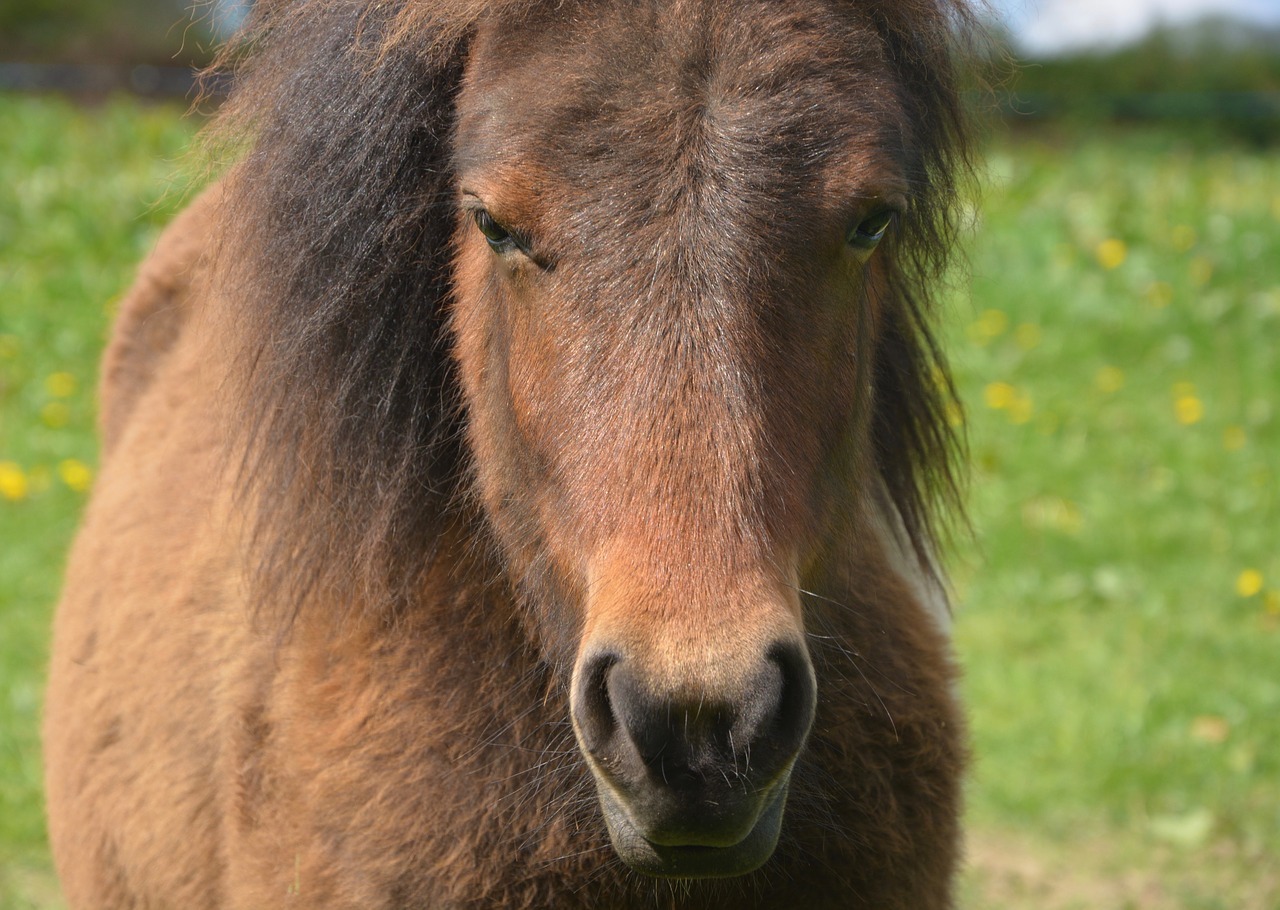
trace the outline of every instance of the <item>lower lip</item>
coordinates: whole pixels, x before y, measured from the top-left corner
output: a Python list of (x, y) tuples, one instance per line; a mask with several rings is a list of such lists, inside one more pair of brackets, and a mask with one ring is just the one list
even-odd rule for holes
[(634, 826), (624, 809), (611, 794), (601, 794), (602, 806), (614, 847), (619, 856), (634, 870), (653, 877), (677, 879), (724, 878), (748, 874), (761, 866), (771, 857), (778, 839), (786, 800), (787, 784), (785, 780), (774, 787), (752, 831), (739, 843), (725, 847), (698, 845), (662, 845), (651, 842)]

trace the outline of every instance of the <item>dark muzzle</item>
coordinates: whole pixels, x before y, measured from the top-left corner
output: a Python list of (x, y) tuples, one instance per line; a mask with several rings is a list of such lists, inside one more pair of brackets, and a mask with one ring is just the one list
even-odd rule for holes
[[(802, 644), (778, 641), (759, 661), (712, 690), (652, 680), (639, 663), (616, 650), (595, 649), (579, 662), (571, 707), (580, 745), (594, 773), (604, 815), (618, 855), (639, 871), (663, 877), (719, 877), (743, 874), (762, 865), (772, 853), (780, 831), (790, 771), (812, 724), (816, 697), (813, 672)], [(702, 669), (700, 679), (716, 677)]]

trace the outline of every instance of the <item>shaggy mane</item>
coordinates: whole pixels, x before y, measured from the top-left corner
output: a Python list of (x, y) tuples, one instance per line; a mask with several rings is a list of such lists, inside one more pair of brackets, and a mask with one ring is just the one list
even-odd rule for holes
[[(484, 16), (517, 17), (540, 2), (592, 4), (592, 0), (271, 0), (259, 4), (241, 36), (222, 52), (214, 71), (233, 76), (234, 89), (214, 128), (215, 141), (237, 148), (222, 249), (227, 299), (236, 300), (243, 344), (237, 394), (242, 396), (249, 500), (255, 511), (262, 602), (294, 613), (317, 594), (327, 604), (362, 604), (379, 611), (411, 604), (447, 524), (466, 520), (467, 463), (459, 389), (449, 351), (450, 239), (457, 220), (450, 152), (453, 105), (470, 36)], [(912, 181), (912, 215), (892, 254), (885, 329), (876, 358), (872, 428), (875, 460), (891, 501), (926, 564), (944, 515), (957, 514), (957, 455), (962, 443), (946, 415), (954, 390), (932, 333), (929, 286), (942, 274), (957, 229), (956, 181), (969, 173), (968, 145), (951, 57), (957, 41), (972, 29), (972, 16), (957, 0), (847, 0), (862, 8), (884, 43), (908, 126), (902, 153)]]

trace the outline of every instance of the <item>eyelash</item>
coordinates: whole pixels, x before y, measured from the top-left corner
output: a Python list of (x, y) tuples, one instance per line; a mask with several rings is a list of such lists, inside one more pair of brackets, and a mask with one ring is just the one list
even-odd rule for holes
[(519, 250), (527, 255), (529, 251), (526, 243), (514, 233), (500, 224), (491, 216), (487, 210), (481, 208), (475, 210), (472, 216), (477, 227), (495, 253), (504, 254)]
[(858, 249), (867, 250), (873, 249), (884, 239), (895, 223), (899, 214), (893, 209), (883, 209), (868, 216), (850, 228), (846, 236), (846, 241), (849, 245)]

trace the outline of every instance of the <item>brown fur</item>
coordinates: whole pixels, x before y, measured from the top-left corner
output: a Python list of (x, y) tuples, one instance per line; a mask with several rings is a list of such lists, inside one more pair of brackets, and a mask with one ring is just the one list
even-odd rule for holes
[[(927, 330), (927, 282), (944, 263), (964, 139), (946, 51), (959, 11), (931, 0), (653, 1), (305, 3), (262, 3), (256, 30), (228, 54), (240, 78), (223, 134), (251, 137), (245, 157), (166, 231), (125, 302), (103, 366), (103, 468), (72, 557), (56, 627), (45, 731), (50, 832), (67, 899), (72, 908), (796, 908), (950, 908), (964, 746), (946, 643), (882, 528), (896, 515), (926, 576), (939, 502), (954, 491), (951, 432), (941, 413), (946, 374)], [(818, 683), (817, 717), (795, 764), (777, 852), (758, 871), (732, 879), (667, 882), (635, 874), (617, 858), (569, 715), (574, 676), (593, 646), (619, 649), (662, 699), (736, 698), (770, 642), (800, 635)], [(866, 261), (849, 259), (840, 238), (870, 194), (910, 201), (896, 231)], [(466, 191), (534, 240), (534, 260), (493, 254), (459, 206)]]

